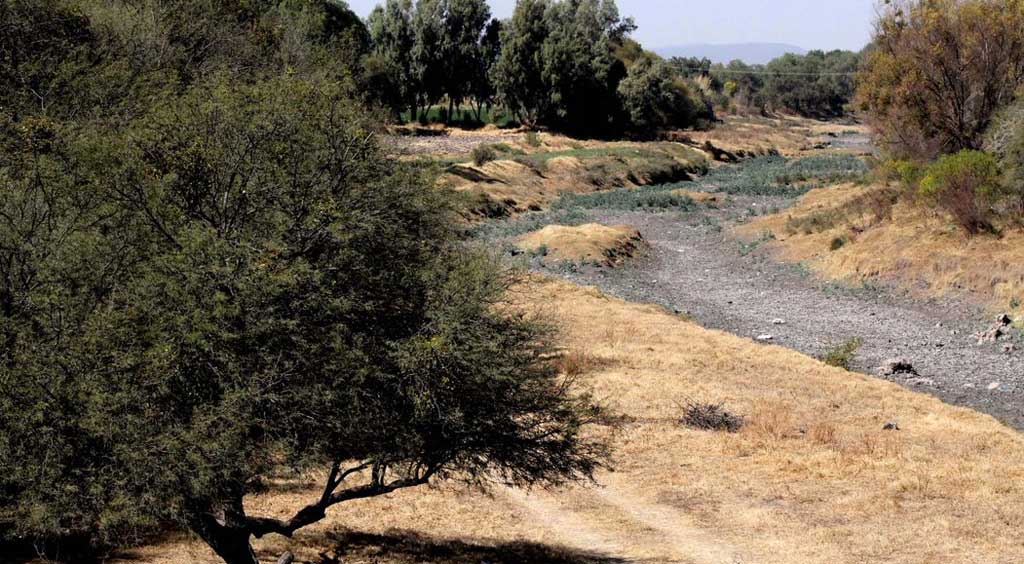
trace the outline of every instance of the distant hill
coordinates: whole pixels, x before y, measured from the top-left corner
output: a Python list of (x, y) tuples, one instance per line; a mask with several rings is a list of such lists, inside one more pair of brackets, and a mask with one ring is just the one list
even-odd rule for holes
[(736, 44), (691, 44), (654, 49), (662, 57), (669, 58), (677, 56), (682, 57), (705, 57), (716, 63), (726, 63), (738, 59), (750, 64), (764, 64), (775, 58), (787, 53), (806, 54), (806, 50), (798, 46), (778, 43), (740, 43)]

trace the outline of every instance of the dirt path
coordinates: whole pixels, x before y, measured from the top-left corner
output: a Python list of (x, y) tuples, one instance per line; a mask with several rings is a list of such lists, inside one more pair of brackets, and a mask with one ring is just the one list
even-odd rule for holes
[(885, 289), (851, 289), (817, 280), (798, 265), (777, 262), (762, 248), (742, 244), (728, 234), (734, 217), (753, 207), (775, 206), (786, 203), (765, 198), (736, 198), (728, 208), (687, 213), (601, 212), (594, 217), (605, 224), (629, 224), (638, 228), (653, 248), (649, 257), (629, 267), (616, 270), (590, 269), (560, 274), (580, 284), (594, 285), (611, 294), (633, 301), (658, 303), (693, 317), (700, 324), (751, 338), (770, 335), (772, 343), (817, 356), (829, 348), (856, 336), (864, 340), (854, 363), (854, 370), (874, 374), (887, 358), (902, 357), (911, 361), (919, 375), (905, 374), (889, 378), (914, 389), (936, 395), (946, 401), (983, 411), (1018, 429), (1024, 429), (1024, 359), (1021, 352), (1007, 354), (1002, 349), (1006, 343), (979, 345), (971, 335), (993, 324), (975, 308), (953, 300), (922, 302)]
[(598, 487), (575, 491), (572, 496), (554, 496), (542, 492), (526, 493), (519, 490), (507, 490), (507, 494), (512, 503), (524, 508), (549, 530), (557, 535), (559, 542), (577, 549), (597, 552), (624, 563), (730, 564), (759, 562), (740, 549), (729, 545), (713, 534), (694, 525), (690, 517), (664, 505), (645, 503), (637, 497), (609, 482)]

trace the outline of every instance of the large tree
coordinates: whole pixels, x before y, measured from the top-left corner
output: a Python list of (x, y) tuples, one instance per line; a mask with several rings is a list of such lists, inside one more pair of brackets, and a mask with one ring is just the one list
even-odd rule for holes
[(370, 63), (380, 67), (377, 74), (382, 80), (373, 85), (379, 89), (378, 96), (397, 113), (404, 107), (410, 110), (412, 120), (416, 120), (418, 111), (419, 78), (413, 63), (413, 50), (416, 40), (412, 25), (413, 13), (413, 0), (388, 0), (385, 4), (376, 6), (367, 20), (373, 47), (374, 56)]
[(548, 88), (543, 78), (544, 61), (541, 47), (548, 34), (545, 12), (549, 4), (548, 0), (518, 0), (511, 19), (501, 29), (501, 52), (492, 75), (501, 101), (526, 125), (536, 125), (549, 106)]
[(981, 148), (984, 133), (997, 110), (1012, 100), (1024, 77), (1024, 3), (1019, 0), (894, 0), (888, 3), (880, 18), (859, 79), (858, 98), (887, 149), (899, 156), (918, 158), (932, 158), (939, 154)]
[[(591, 476), (605, 448), (582, 433), (600, 412), (551, 366), (550, 335), (543, 325), (499, 307), (508, 280), (497, 262), (455, 241), (447, 196), (420, 174), (382, 155), (362, 109), (342, 86), (287, 77), (247, 86), (228, 80), (198, 83), (122, 132), (96, 132), (39, 118), (0, 121), (0, 525), (25, 538), (85, 534), (112, 544), (128, 543), (153, 526), (175, 522), (192, 530), (229, 564), (255, 564), (251, 537), (286, 535), (323, 518), (332, 505), (445, 479), (515, 484), (554, 483)], [(322, 470), (321, 492), (284, 519), (248, 513), (245, 501), (275, 472)]]

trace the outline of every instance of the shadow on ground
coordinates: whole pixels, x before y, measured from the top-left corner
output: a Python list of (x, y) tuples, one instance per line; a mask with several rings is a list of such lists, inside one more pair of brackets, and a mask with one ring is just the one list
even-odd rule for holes
[[(343, 530), (328, 533), (324, 539), (326, 545), (335, 547), (332, 551), (321, 553), (319, 560), (310, 564), (339, 564), (347, 562), (378, 562), (392, 564), (477, 564), (484, 562), (491, 564), (520, 564), (526, 562), (558, 564), (625, 564), (627, 560), (597, 553), (584, 552), (569, 548), (522, 541), (495, 544), (430, 537), (413, 531), (393, 530), (383, 534), (375, 534)], [(259, 557), (273, 561), (277, 556), (268, 554)]]

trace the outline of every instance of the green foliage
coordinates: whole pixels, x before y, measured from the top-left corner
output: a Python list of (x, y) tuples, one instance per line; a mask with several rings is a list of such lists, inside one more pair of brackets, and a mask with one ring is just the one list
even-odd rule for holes
[[(25, 24), (36, 39), (16, 46), (4, 26), (0, 119), (0, 291), (0, 534), (40, 539), (80, 536), (105, 545), (125, 545), (168, 523), (190, 528), (228, 562), (252, 564), (251, 535), (286, 534), (320, 519), (330, 505), (449, 477), (479, 484), (494, 479), (513, 484), (553, 483), (590, 476), (605, 450), (580, 433), (599, 411), (562, 381), (551, 364), (550, 329), (495, 308), (510, 278), (498, 261), (459, 242), (448, 195), (417, 168), (387, 157), (376, 143), (377, 121), (357, 96), (342, 57), (358, 32), (337, 3), (81, 3), (84, 17), (72, 16), (57, 3), (23, 2), (0, 4), (0, 25)], [(354, 473), (326, 484), (328, 494), (286, 522), (247, 515), (245, 501), (271, 473), (333, 469)], [(136, 57), (158, 48), (165, 59)], [(43, 88), (45, 105), (31, 92)]]
[(692, 124), (698, 111), (694, 106), (691, 94), (688, 88), (668, 64), (661, 60), (642, 58), (631, 66), (625, 79), (619, 83), (618, 92), (622, 99), (624, 108), (629, 116), (632, 127), (651, 132), (667, 128), (681, 128)]
[(863, 345), (863, 339), (859, 337), (853, 337), (831, 348), (823, 355), (821, 359), (825, 364), (850, 371), (856, 354)]
[(498, 154), (494, 147), (489, 145), (479, 145), (472, 150), (471, 155), (474, 164), (479, 167), (498, 158)]
[(993, 155), (979, 151), (966, 150), (943, 156), (927, 168), (920, 183), (920, 193), (935, 206), (950, 214), (957, 225), (972, 235), (992, 229), (993, 207), (1002, 195), (1001, 191), (998, 162)]
[(836, 251), (840, 249), (846, 245), (848, 241), (848, 238), (844, 236), (840, 236), (832, 239), (829, 247), (832, 252)]
[(859, 65), (858, 54), (848, 51), (835, 50), (830, 52), (812, 51), (804, 55), (787, 54), (772, 61), (766, 66), (765, 95), (770, 104), (808, 117), (835, 117), (843, 114), (845, 105), (852, 99), (855, 87), (853, 74)]
[(940, 155), (981, 148), (985, 131), (998, 111), (1012, 100), (1024, 79), (1024, 3), (1019, 0), (900, 0), (886, 3), (858, 79), (858, 106), (866, 111), (885, 148), (896, 157), (927, 161)]

